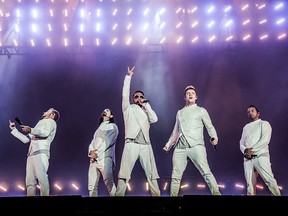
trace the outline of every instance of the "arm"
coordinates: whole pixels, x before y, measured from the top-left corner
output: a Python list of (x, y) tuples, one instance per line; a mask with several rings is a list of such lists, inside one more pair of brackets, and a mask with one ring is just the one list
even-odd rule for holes
[(244, 156), (244, 157), (248, 159), (253, 159), (251, 158), (255, 155), (254, 154), (253, 148), (247, 148), (246, 142), (247, 138), (247, 129), (245, 126), (242, 131), (242, 133), (241, 138), (239, 144), (240, 142), (240, 150)]
[(268, 123), (270, 122), (264, 121), (262, 122), (261, 131), (261, 136), (258, 142), (257, 143), (255, 148), (253, 148), (253, 151), (256, 152), (262, 149), (266, 146), (270, 144), (269, 143), (271, 139), (272, 132), (272, 128), (270, 124)]
[(143, 106), (144, 113), (145, 111), (148, 116), (149, 121), (150, 123), (154, 123), (158, 121), (158, 119), (157, 115), (153, 109), (152, 108), (150, 104), (148, 103), (143, 103), (142, 108)]
[(180, 129), (179, 116), (178, 118), (179, 114), (179, 112), (178, 110), (176, 117), (176, 121), (172, 132), (168, 141), (164, 147), (163, 150), (167, 152), (175, 145), (178, 139), (180, 134), (180, 130), (179, 127)]
[(30, 141), (30, 139), (25, 135), (19, 132), (15, 126), (15, 123), (10, 121), (9, 119), (9, 127), (11, 130), (11, 134), (18, 139), (24, 143), (29, 143)]
[(241, 138), (239, 144), (240, 142), (240, 150), (244, 155), (245, 153), (246, 146), (245, 143), (245, 131), (243, 128)]
[(119, 132), (117, 125), (114, 123), (109, 123), (108, 125), (107, 123), (106, 136), (106, 142), (108, 145), (107, 144), (106, 149), (108, 149), (115, 145)]
[(130, 103), (130, 85), (132, 77), (133, 73), (134, 75), (133, 69), (134, 71), (135, 65), (134, 68), (133, 66), (131, 70), (128, 66), (128, 71), (126, 76), (125, 76), (122, 92), (122, 110), (123, 112), (129, 107)]
[(211, 119), (206, 109), (202, 108), (202, 119), (204, 126), (205, 126), (210, 137), (210, 143), (213, 145), (217, 145), (218, 143), (218, 138), (216, 130), (212, 123)]
[(56, 124), (54, 120), (52, 119), (44, 119), (46, 120), (41, 120), (40, 124), (37, 124), (35, 128), (31, 128), (31, 132), (30, 133), (35, 136), (38, 137), (44, 138), (48, 137), (55, 128)]

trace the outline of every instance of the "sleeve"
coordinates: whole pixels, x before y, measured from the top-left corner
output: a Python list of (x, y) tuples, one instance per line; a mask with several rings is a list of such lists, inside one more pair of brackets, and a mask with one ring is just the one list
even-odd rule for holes
[(244, 154), (245, 149), (247, 148), (245, 144), (245, 139), (246, 141), (245, 136), (245, 132), (244, 128), (245, 130), (245, 126), (242, 131), (242, 135), (241, 136), (239, 144), (240, 142), (240, 151)]
[(15, 128), (11, 131), (11, 133), (12, 135), (24, 143), (25, 143), (25, 144), (30, 142), (30, 139), (25, 135), (21, 133)]
[(210, 137), (210, 138), (214, 138), (218, 139), (217, 133), (215, 128), (212, 123), (211, 119), (206, 109), (202, 108), (202, 119), (203, 123), (205, 126)]
[(173, 130), (168, 141), (165, 146), (169, 151), (176, 143), (180, 135), (180, 129), (179, 116), (179, 112), (178, 110), (176, 117), (176, 122), (175, 122)]
[(90, 151), (95, 150), (94, 145), (94, 143), (96, 139), (96, 134), (97, 130), (96, 130), (93, 136), (93, 138), (88, 147), (88, 158), (89, 156)]
[(148, 117), (150, 123), (156, 123), (158, 120), (157, 114), (155, 112), (152, 108), (150, 104), (148, 103), (147, 102), (146, 107), (144, 111), (147, 113)]
[(55, 128), (56, 124), (54, 120), (50, 119), (46, 119), (46, 120), (41, 121), (41, 123), (36, 125), (36, 127), (35, 128), (31, 128), (31, 134), (37, 136), (35, 137), (40, 137), (44, 138), (48, 137)]
[(115, 145), (119, 132), (117, 125), (114, 123), (110, 123), (106, 125), (108, 126), (108, 127), (106, 139), (107, 139), (106, 143), (108, 144), (106, 147), (106, 149), (110, 148), (114, 145)]
[(131, 79), (132, 77), (128, 75), (126, 75), (124, 81), (122, 92), (122, 110), (123, 112), (129, 107), (130, 103), (129, 99), (130, 97), (130, 87)]
[(257, 147), (253, 148), (253, 151), (256, 152), (264, 148), (264, 147), (269, 145), (271, 138), (272, 132), (272, 128), (269, 122), (265, 121), (262, 121), (261, 131), (261, 135), (259, 140), (255, 146)]

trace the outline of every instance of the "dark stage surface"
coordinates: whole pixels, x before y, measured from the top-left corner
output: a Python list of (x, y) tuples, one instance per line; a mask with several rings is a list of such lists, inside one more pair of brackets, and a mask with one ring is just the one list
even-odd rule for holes
[(123, 197), (93, 197), (71, 196), (30, 197), (4, 197), (0, 198), (0, 202), (1, 212), (8, 212), (12, 214), (21, 213), (37, 214), (41, 213), (50, 214), (64, 213), (66, 215), (99, 215), (115, 213), (119, 214), (126, 213), (150, 213), (173, 214), (175, 215), (200, 212), (207, 213), (212, 211), (214, 213), (222, 213), (226, 214), (230, 211), (236, 212), (238, 211), (243, 212), (247, 211), (248, 214), (260, 213), (263, 211), (272, 211), (275, 213), (285, 210), (287, 207), (288, 196), (279, 197), (267, 196), (226, 196), (196, 195), (186, 195), (188, 196), (170, 197), (129, 196)]

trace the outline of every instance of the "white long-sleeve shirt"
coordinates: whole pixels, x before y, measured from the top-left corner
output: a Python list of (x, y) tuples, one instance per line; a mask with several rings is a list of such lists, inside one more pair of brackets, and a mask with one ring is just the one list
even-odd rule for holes
[(88, 157), (90, 152), (90, 151), (94, 150), (97, 151), (97, 167), (100, 168), (104, 168), (104, 161), (105, 157), (111, 157), (114, 163), (115, 163), (115, 147), (117, 139), (119, 132), (117, 125), (114, 123), (110, 123), (107, 121), (103, 121), (99, 126), (95, 132), (92, 140), (88, 148)]
[(10, 133), (24, 143), (30, 143), (28, 154), (28, 155), (32, 155), (36, 152), (41, 152), (46, 153), (49, 157), (50, 155), (50, 147), (53, 140), (55, 136), (57, 128), (57, 126), (56, 122), (52, 119), (41, 119), (36, 125), (34, 128), (31, 128), (31, 132), (27, 135), (31, 138), (30, 139), (15, 128)]
[(140, 130), (142, 130), (145, 140), (148, 144), (150, 142), (150, 138), (149, 134), (150, 124), (158, 121), (158, 118), (156, 114), (152, 109), (149, 103), (145, 104), (146, 110), (142, 109), (139, 105), (135, 104), (130, 104), (130, 90), (131, 76), (126, 75), (124, 81), (124, 83), (122, 93), (122, 110), (124, 118), (125, 130), (125, 138), (131, 139), (135, 139), (138, 134), (139, 134)]
[(269, 153), (269, 145), (271, 138), (272, 132), (272, 128), (269, 122), (259, 119), (257, 120), (249, 123), (245, 125), (243, 129), (242, 134), (240, 141), (240, 149), (243, 154), (246, 148), (253, 148), (253, 154), (258, 155), (265, 153)]
[(198, 104), (194, 104), (190, 106), (186, 106), (177, 112), (175, 125), (171, 135), (168, 141), (165, 146), (165, 147), (169, 149), (173, 146), (175, 146), (180, 136), (184, 135), (190, 147), (197, 145), (204, 145), (204, 125), (210, 137), (218, 139), (217, 133), (213, 125), (210, 117), (206, 109), (197, 105)]

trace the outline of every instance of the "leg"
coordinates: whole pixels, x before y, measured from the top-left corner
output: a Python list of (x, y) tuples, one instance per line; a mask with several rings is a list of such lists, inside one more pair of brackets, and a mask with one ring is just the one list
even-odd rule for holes
[(139, 144), (131, 143), (126, 143), (124, 147), (121, 160), (120, 169), (118, 175), (118, 181), (116, 191), (116, 196), (124, 196), (127, 188), (127, 184), (131, 177), (131, 174), (137, 159), (138, 159), (139, 154), (140, 150), (140, 146)]
[(33, 156), (29, 156), (27, 159), (26, 166), (26, 180), (25, 178), (27, 192), (27, 196), (35, 196), (36, 194), (36, 189), (37, 183), (36, 179), (35, 170), (33, 162)]
[(116, 191), (115, 196), (125, 196), (126, 191), (127, 187), (126, 179), (118, 178), (118, 181)]
[(257, 170), (257, 171), (262, 178), (272, 194), (272, 195), (277, 196), (281, 196), (281, 193), (276, 180), (274, 177), (271, 167), (270, 159), (269, 156), (261, 156), (252, 160), (255, 160), (255, 167)]
[(96, 162), (92, 162), (94, 163), (90, 163), (88, 171), (88, 189), (89, 197), (93, 197), (98, 196), (98, 187), (100, 176), (100, 174), (97, 169)]
[(100, 173), (102, 173), (103, 180), (106, 186), (108, 192), (110, 196), (115, 196), (116, 190), (116, 185), (115, 187), (113, 172), (114, 168), (114, 164), (112, 158), (108, 157), (109, 158), (105, 158), (105, 163), (104, 170)]
[(243, 167), (244, 165), (244, 173), (246, 181), (247, 187), (247, 195), (255, 195), (255, 171), (254, 171), (255, 169), (253, 164), (253, 160), (255, 159), (248, 160), (244, 158)]
[(145, 173), (146, 177), (149, 187), (150, 191), (152, 196), (161, 196), (161, 194), (158, 183), (157, 179), (159, 178), (158, 172), (156, 166), (156, 164), (152, 148), (150, 145), (141, 145), (140, 158), (139, 157), (140, 163)]
[(47, 155), (42, 153), (40, 154), (38, 154), (31, 157), (33, 157), (33, 161), (35, 168), (37, 178), (39, 183), (40, 189), (40, 196), (49, 196), (50, 190), (50, 188), (48, 176), (47, 174), (49, 165), (49, 160)]
[(258, 174), (257, 170), (254, 170), (252, 180), (254, 189), (254, 193), (256, 196), (257, 188), (257, 182)]
[(195, 146), (195, 147), (187, 149), (188, 155), (188, 156), (193, 163), (199, 171), (203, 177), (206, 183), (207, 184), (212, 195), (221, 195), (217, 182), (213, 174), (210, 169), (207, 158), (206, 150), (205, 146), (199, 145)]
[(187, 166), (187, 159), (186, 150), (184, 149), (175, 149), (173, 153), (172, 164), (173, 165), (172, 172), (170, 190), (170, 196), (178, 196), (180, 188), (181, 181), (182, 179), (183, 173)]

